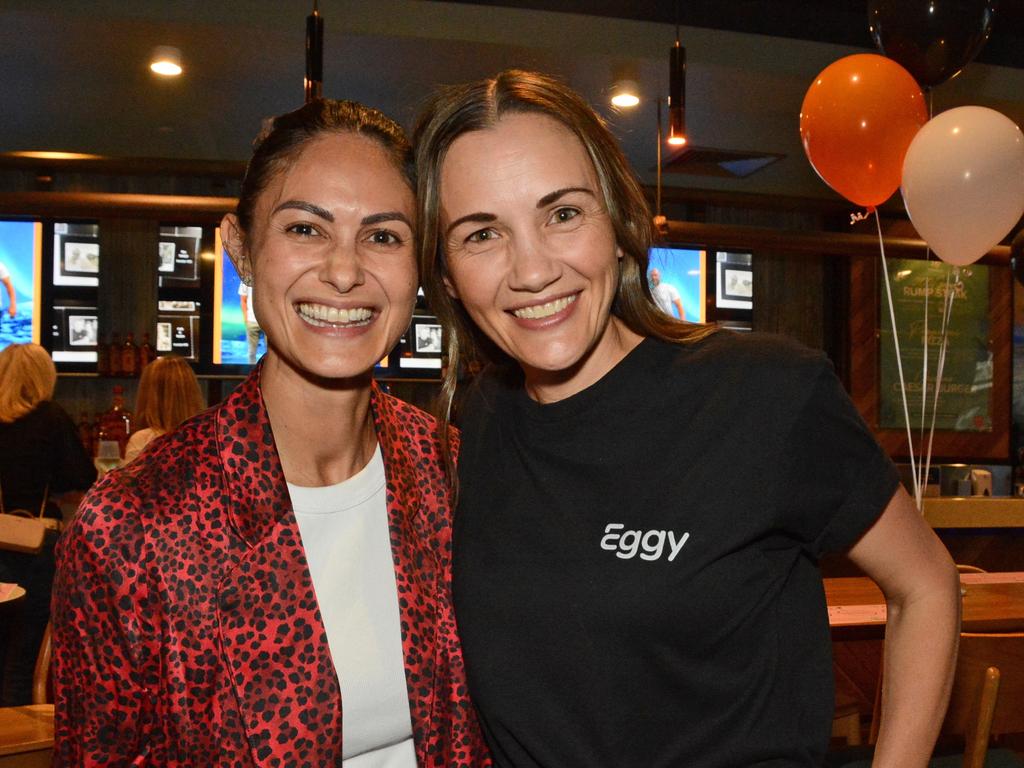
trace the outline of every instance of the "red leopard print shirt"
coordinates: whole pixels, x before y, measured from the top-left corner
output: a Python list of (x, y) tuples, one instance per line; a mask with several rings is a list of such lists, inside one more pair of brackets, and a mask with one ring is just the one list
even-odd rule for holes
[[(153, 444), (133, 463), (108, 475), (92, 489), (60, 543), (53, 604), (56, 766), (341, 766), (343, 702), (285, 480), (259, 387), (258, 368), (228, 399)], [(374, 388), (372, 401), (375, 424), (386, 468), (389, 521), (399, 598), (406, 674), (417, 758), (420, 766), (485, 766), (490, 764), (468, 694), (451, 601), (450, 511), (432, 418)]]

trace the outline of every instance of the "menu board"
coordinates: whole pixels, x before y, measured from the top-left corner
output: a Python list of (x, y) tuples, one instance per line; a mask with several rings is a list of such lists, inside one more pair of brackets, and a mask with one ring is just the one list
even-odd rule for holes
[(200, 303), (195, 301), (177, 301), (159, 300), (158, 305), (158, 312), (156, 330), (156, 353), (160, 356), (172, 353), (197, 362), (199, 354)]
[(202, 228), (195, 226), (161, 226), (159, 233), (157, 257), (158, 286), (166, 287), (198, 288), (200, 283), (199, 272), (199, 262), (202, 240)]
[[(923, 391), (927, 388), (925, 430), (930, 429), (935, 396), (936, 371), (942, 344), (942, 318), (947, 290), (953, 295), (947, 330), (947, 341), (941, 388), (935, 412), (935, 429), (962, 432), (991, 432), (993, 428), (992, 410), (993, 354), (990, 346), (989, 295), (989, 268), (981, 265), (961, 267), (958, 281), (944, 262), (889, 259), (888, 268), (911, 426), (915, 431), (921, 428)], [(881, 310), (879, 428), (906, 429), (900, 382), (887, 299), (882, 288)], [(928, 368), (927, 387), (923, 376), (926, 353)]]

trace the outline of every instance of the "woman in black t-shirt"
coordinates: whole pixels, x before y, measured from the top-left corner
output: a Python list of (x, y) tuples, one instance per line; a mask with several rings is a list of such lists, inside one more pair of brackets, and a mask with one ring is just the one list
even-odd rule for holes
[(454, 533), (455, 600), (470, 684), (497, 766), (671, 766), (818, 765), (827, 744), (832, 706), (829, 632), (817, 557), (842, 549), (882, 588), (889, 606), (883, 715), (876, 765), (925, 766), (948, 695), (958, 628), (958, 581), (948, 555), (899, 485), (894, 468), (860, 419), (822, 355), (764, 335), (741, 337), (675, 321), (657, 310), (645, 278), (653, 224), (639, 186), (605, 124), (575, 92), (544, 75), (509, 70), (492, 79), (444, 89), (430, 103), (416, 131), (423, 278), (430, 303), (448, 329), (446, 400), (449, 408), (461, 362), (491, 363), (462, 403), (458, 511)]

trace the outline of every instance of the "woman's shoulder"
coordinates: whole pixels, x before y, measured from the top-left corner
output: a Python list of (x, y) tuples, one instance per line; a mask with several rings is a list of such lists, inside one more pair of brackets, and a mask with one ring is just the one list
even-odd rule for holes
[[(378, 420), (388, 434), (389, 439), (398, 441), (402, 446), (403, 451), (412, 450), (418, 457), (442, 462), (440, 422), (437, 418), (419, 407), (379, 390), (374, 393)], [(459, 434), (457, 429), (449, 425), (447, 429), (448, 440), (453, 446), (457, 446)]]
[(111, 537), (127, 545), (137, 536), (141, 536), (147, 522), (167, 513), (173, 514), (180, 505), (167, 501), (181, 498), (195, 486), (198, 473), (205, 467), (212, 476), (221, 474), (212, 416), (191, 419), (173, 432), (162, 436), (130, 463), (110, 471), (91, 487), (83, 500), (68, 532), (73, 536), (92, 536)]
[(400, 427), (407, 427), (416, 432), (426, 434), (436, 432), (438, 425), (438, 419), (419, 407), (388, 393), (379, 392), (378, 395), (383, 417), (393, 421)]
[(22, 417), (22, 419), (34, 421), (52, 426), (57, 424), (74, 426), (74, 422), (68, 412), (56, 400), (50, 399), (41, 401), (29, 413)]
[(815, 376), (825, 369), (831, 368), (831, 363), (822, 351), (812, 349), (793, 339), (779, 334), (759, 332), (738, 332), (723, 329), (709, 335), (699, 341), (687, 344), (662, 344), (663, 354), (672, 355), (680, 366), (698, 364), (705, 368), (718, 368), (726, 370), (740, 367), (746, 370), (753, 376)]
[(118, 498), (136, 498), (141, 502), (182, 492), (180, 487), (204, 467), (219, 470), (220, 461), (216, 431), (215, 408), (188, 420), (170, 433), (162, 433), (149, 428), (135, 432), (128, 441), (131, 447), (142, 445), (147, 449), (130, 462), (106, 474), (103, 479), (109, 484), (99, 484), (93, 489)]

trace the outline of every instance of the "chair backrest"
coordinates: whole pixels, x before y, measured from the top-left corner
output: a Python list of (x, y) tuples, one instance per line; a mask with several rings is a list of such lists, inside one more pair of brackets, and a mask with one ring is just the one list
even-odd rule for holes
[(956, 564), (956, 567), (959, 573), (987, 573), (984, 569), (977, 566), (966, 564)]
[(32, 691), (32, 704), (39, 704), (53, 703), (50, 693), (50, 679), (52, 648), (52, 625), (48, 622), (41, 642), (34, 669)]
[(990, 735), (1024, 732), (1024, 633), (986, 634), (961, 632), (959, 655), (951, 698), (942, 732), (964, 736), (966, 744), (964, 766), (982, 766)]

